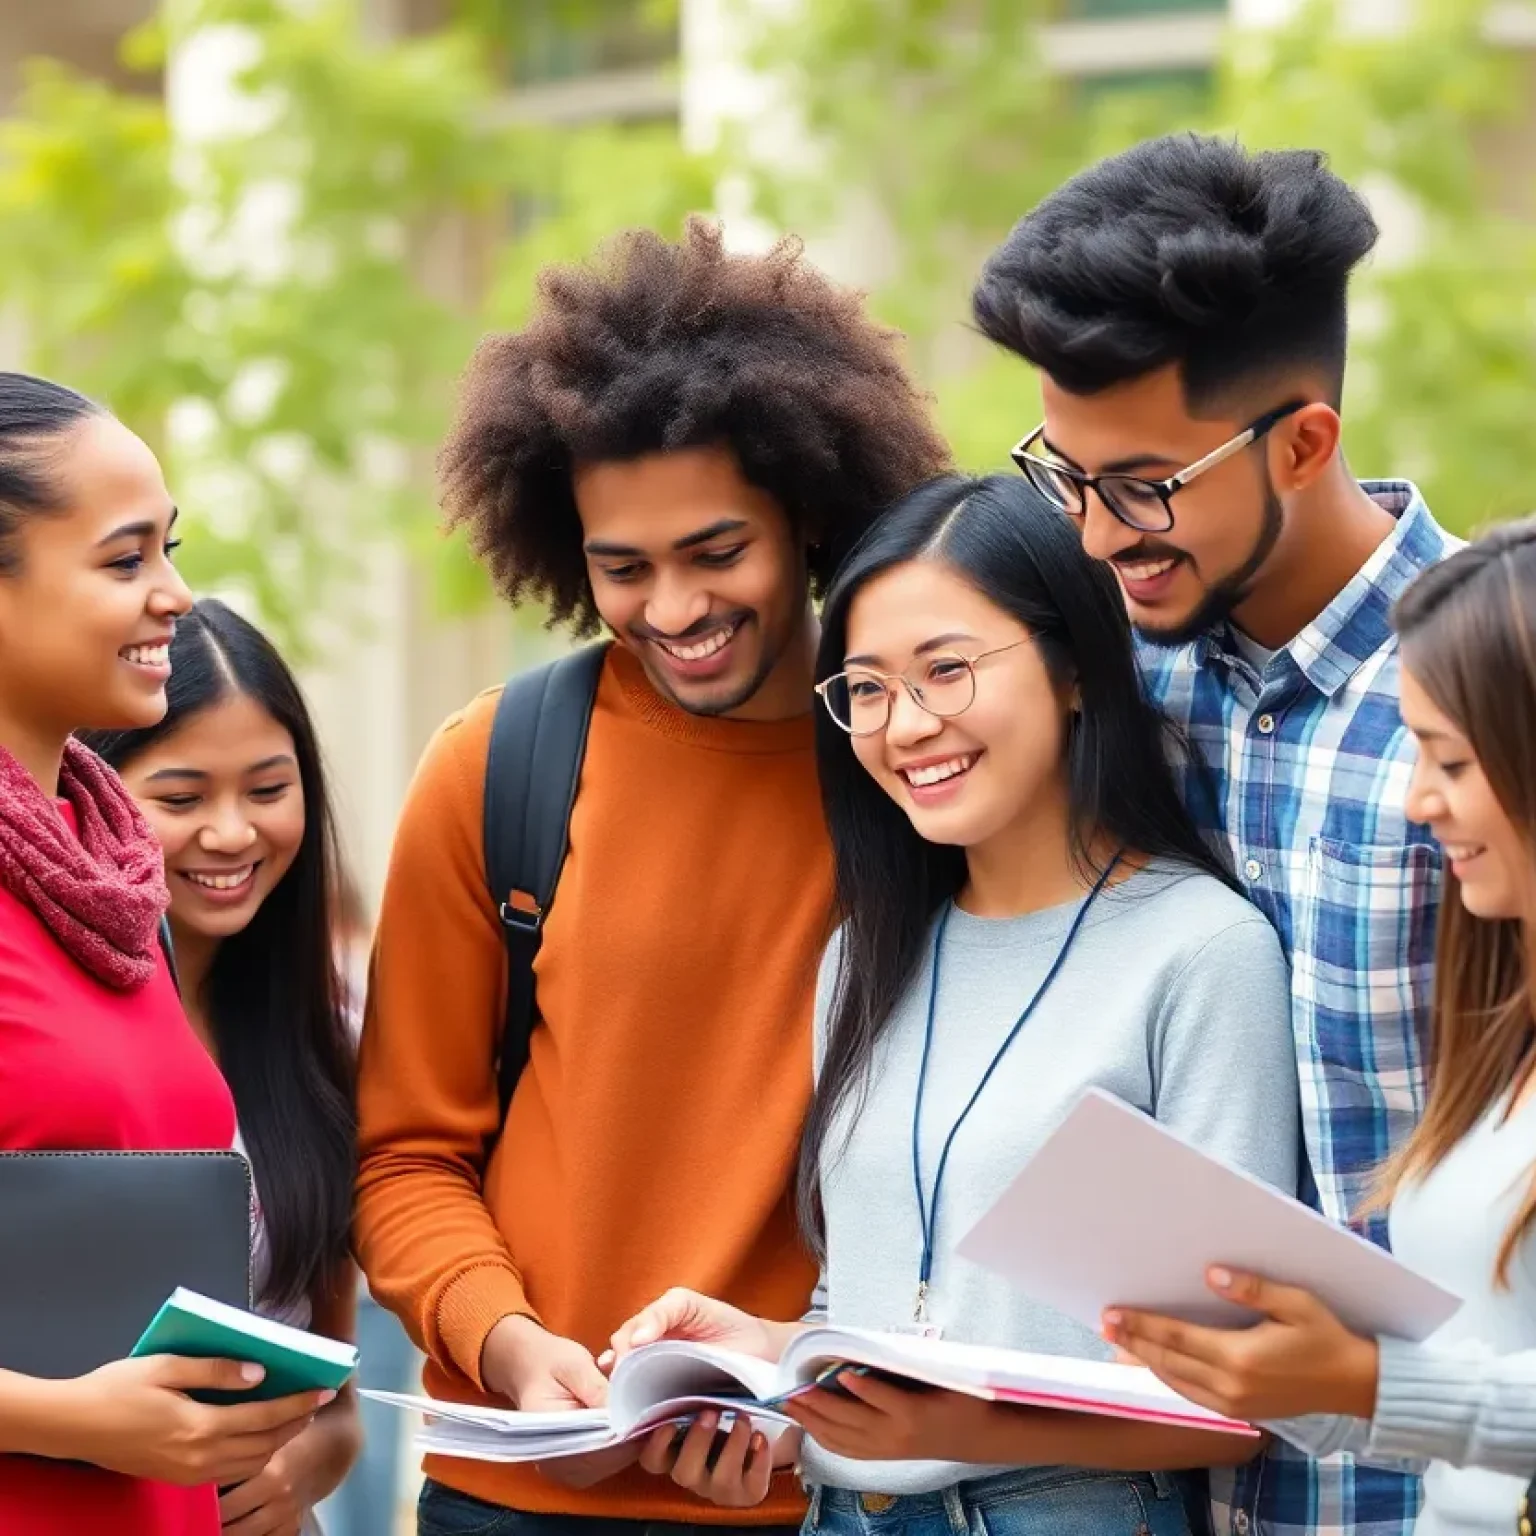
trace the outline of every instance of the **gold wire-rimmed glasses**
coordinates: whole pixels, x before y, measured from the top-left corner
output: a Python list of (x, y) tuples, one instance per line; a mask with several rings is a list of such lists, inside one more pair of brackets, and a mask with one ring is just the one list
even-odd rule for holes
[[(895, 684), (900, 683), (919, 708), (939, 718), (951, 718), (964, 712), (974, 701), (976, 693), (976, 665), (983, 660), (1027, 643), (1027, 637), (968, 657), (957, 652), (944, 651), (922, 659), (902, 673), (889, 674), (862, 667), (849, 668), (814, 686), (834, 723), (853, 738), (877, 734), (888, 726)], [(921, 676), (915, 679), (909, 674), (920, 665)]]

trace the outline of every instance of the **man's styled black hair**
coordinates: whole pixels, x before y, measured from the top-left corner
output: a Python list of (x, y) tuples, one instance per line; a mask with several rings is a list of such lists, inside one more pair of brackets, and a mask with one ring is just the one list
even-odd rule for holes
[(787, 239), (761, 256), (729, 253), (716, 226), (695, 218), (675, 244), (649, 231), (629, 231), (610, 244), (593, 265), (548, 268), (540, 276), (537, 312), (523, 331), (487, 337), (468, 366), (455, 422), (438, 461), (448, 526), (462, 527), (502, 594), (515, 603), (527, 594), (548, 604), (551, 619), (588, 634), (600, 627), (585, 562), (572, 481), (577, 464), (718, 444), (732, 450), (746, 479), (774, 497), (808, 547), (811, 584), (818, 591), (869, 524), (894, 500), (947, 467), (948, 451), (932, 422), (929, 404), (903, 369), (898, 335), (871, 320), (858, 293), (835, 285), (805, 260), (799, 242)]
[(1346, 341), (1346, 290), (1350, 273), (1375, 244), (1378, 229), (1361, 196), (1327, 168), (1322, 154), (1301, 149), (1250, 154), (1234, 141), (1186, 133), (1157, 138), (1097, 164), (1070, 180), (1023, 218), (984, 267), (972, 298), (975, 319), (987, 337), (1031, 361), (1058, 386), (1075, 394), (1092, 394), (1174, 364), (1180, 367), (1187, 403), (1198, 413), (1232, 394), (1301, 366), (1322, 370), (1336, 406), (1342, 389)]

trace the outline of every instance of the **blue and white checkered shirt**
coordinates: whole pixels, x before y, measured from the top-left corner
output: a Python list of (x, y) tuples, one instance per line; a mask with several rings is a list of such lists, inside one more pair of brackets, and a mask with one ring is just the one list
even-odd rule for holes
[[(1394, 530), (1320, 616), (1256, 672), (1225, 626), (1180, 648), (1138, 647), (1147, 693), (1186, 733), (1212, 781), (1188, 774), (1186, 796), (1203, 829), (1226, 838), (1239, 879), (1275, 926), (1292, 965), (1292, 1008), (1306, 1154), (1302, 1196), (1337, 1223), (1349, 1223), (1367, 1197), (1373, 1171), (1412, 1127), (1421, 1109), (1436, 913), (1441, 883), (1439, 850), (1425, 829), (1406, 820), (1405, 802), (1415, 751), (1399, 713), (1399, 650), (1388, 620), (1392, 604), (1418, 573), (1452, 551), (1457, 542), (1436, 525), (1416, 488), (1405, 482), (1371, 482), (1364, 489), (1398, 520)], [(1418, 1481), (1337, 1458), (1317, 1463), (1279, 1442), (1248, 1466), (1211, 1473), (1214, 1519), (1221, 1536), (1408, 1536), (1419, 1506)], [(1385, 1220), (1372, 1218), (1360, 1229), (1385, 1244)]]

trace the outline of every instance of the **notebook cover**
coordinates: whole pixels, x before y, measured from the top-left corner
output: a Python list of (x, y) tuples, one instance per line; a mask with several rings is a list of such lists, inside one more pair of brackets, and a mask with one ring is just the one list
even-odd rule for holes
[(211, 1392), (192, 1394), (209, 1401), (265, 1399), (324, 1389), (339, 1390), (356, 1369), (321, 1359), (268, 1338), (257, 1337), (240, 1329), (180, 1307), (174, 1296), (165, 1302), (132, 1351), (135, 1356), (160, 1354), (257, 1362), (266, 1368), (266, 1377), (248, 1392), (229, 1394)]
[(214, 1152), (0, 1152), (0, 1368), (51, 1379), (73, 1378), (127, 1355), (169, 1295), (180, 1285), (239, 1307), (250, 1307), (250, 1168), (244, 1157), (233, 1151)]

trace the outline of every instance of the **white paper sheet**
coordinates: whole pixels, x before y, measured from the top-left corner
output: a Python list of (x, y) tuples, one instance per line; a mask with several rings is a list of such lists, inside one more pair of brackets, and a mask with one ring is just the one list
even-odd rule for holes
[(1251, 1321), (1253, 1315), (1213, 1294), (1204, 1281), (1207, 1268), (1220, 1264), (1312, 1290), (1355, 1332), (1421, 1341), (1446, 1321), (1461, 1300), (1397, 1262), (1388, 1253), (1259, 1181), (1206, 1156), (1145, 1115), (1097, 1089), (1089, 1091), (984, 1216), (958, 1244), (960, 1255), (1000, 1273), (1026, 1294), (1097, 1330), (1105, 1308), (1117, 1305), (1152, 1310), (1207, 1324), (1233, 1326)]

